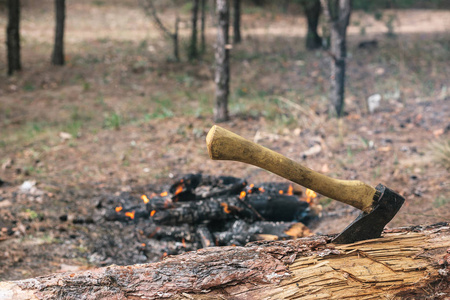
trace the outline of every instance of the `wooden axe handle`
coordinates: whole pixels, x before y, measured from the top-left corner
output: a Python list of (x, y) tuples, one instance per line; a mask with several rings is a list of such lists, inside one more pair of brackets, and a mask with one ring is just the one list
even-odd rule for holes
[(312, 170), (276, 152), (255, 143), (216, 125), (214, 125), (207, 135), (206, 140), (209, 156), (214, 160), (229, 160), (242, 162), (262, 168), (294, 182), (317, 192), (325, 196), (355, 207), (367, 213), (371, 211), (373, 206), (373, 200), (376, 190), (372, 187), (360, 181), (354, 180), (342, 180), (334, 179)]

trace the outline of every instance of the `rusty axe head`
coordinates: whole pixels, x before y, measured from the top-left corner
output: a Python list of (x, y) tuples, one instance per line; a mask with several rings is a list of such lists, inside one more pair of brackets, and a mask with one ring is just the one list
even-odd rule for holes
[(333, 239), (333, 243), (342, 244), (353, 243), (358, 241), (376, 238), (380, 237), (383, 230), (386, 224), (389, 223), (399, 210), (403, 204), (405, 200), (402, 196), (381, 184), (379, 184), (376, 189), (372, 211), (368, 213), (363, 212), (348, 226), (347, 226), (343, 232)]

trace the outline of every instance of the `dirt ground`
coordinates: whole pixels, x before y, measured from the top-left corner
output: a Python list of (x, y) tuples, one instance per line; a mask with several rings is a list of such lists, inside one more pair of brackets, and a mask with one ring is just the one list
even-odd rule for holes
[[(142, 258), (122, 253), (140, 246), (132, 232), (123, 225), (102, 222), (98, 216), (101, 200), (125, 192), (138, 195), (149, 190), (160, 191), (176, 177), (188, 173), (237, 176), (255, 183), (284, 180), (255, 167), (233, 162), (212, 161), (208, 157), (204, 139), (211, 125), (214, 94), (213, 55), (214, 29), (209, 21), (207, 32), (208, 48), (202, 59), (189, 63), (183, 55), (182, 62), (173, 62), (170, 42), (164, 39), (136, 5), (111, 1), (79, 1), (67, 3), (66, 66), (57, 67), (49, 65), (53, 35), (52, 1), (45, 0), (37, 7), (27, 2), (22, 15), (22, 72), (7, 78), (4, 58), (0, 63), (0, 280), (20, 279), (60, 271), (78, 270), (113, 263), (120, 264), (142, 262)], [(327, 100), (329, 57), (325, 51), (307, 52), (304, 47), (305, 19), (298, 15), (246, 9), (243, 19), (243, 43), (232, 48), (230, 112), (232, 118), (222, 126), (332, 177), (343, 179), (357, 179), (372, 185), (383, 183), (402, 194), (408, 200), (389, 227), (435, 223), (450, 220), (449, 140), (450, 136), (450, 11), (417, 10), (384, 12), (381, 22), (362, 12), (354, 12), (349, 30), (348, 78), (346, 96), (346, 116), (339, 121), (329, 116)], [(311, 228), (316, 233), (339, 233), (356, 215), (354, 209), (320, 196), (317, 201), (323, 206), (323, 218)], [(106, 236), (120, 239), (128, 248), (120, 250), (116, 244), (103, 245), (121, 253), (106, 261), (94, 257), (95, 241)], [(378, 93), (382, 99), (373, 113), (369, 112), (367, 98)], [(189, 36), (187, 10), (182, 8), (185, 28), (181, 30), (183, 48)], [(6, 57), (4, 31), (0, 31), (0, 57)], [(378, 46), (360, 49), (359, 42), (377, 39)], [(394, 37), (387, 36), (390, 15), (394, 15)], [(164, 20), (170, 25), (175, 14), (167, 10)], [(0, 26), (5, 29), (6, 23), (3, 11)]]

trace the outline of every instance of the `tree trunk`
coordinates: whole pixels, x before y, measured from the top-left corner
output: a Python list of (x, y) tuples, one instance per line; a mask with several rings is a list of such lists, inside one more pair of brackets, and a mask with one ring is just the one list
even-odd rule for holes
[(241, 30), (240, 26), (241, 20), (241, 1), (239, 0), (233, 0), (234, 5), (233, 32), (233, 41), (236, 45), (237, 44), (241, 42)]
[(193, 0), (192, 13), (192, 27), (190, 44), (188, 54), (188, 59), (191, 60), (198, 58), (197, 37), (197, 28), (198, 14), (199, 0)]
[(51, 61), (53, 65), (64, 65), (65, 61), (64, 56), (64, 36), (65, 14), (65, 0), (55, 0), (55, 16), (56, 14), (55, 38), (54, 47)]
[(230, 77), (229, 52), (229, 0), (217, 0), (218, 29), (217, 32), (217, 40), (215, 52), (215, 60), (216, 64), (215, 75), (216, 90), (215, 95), (214, 122), (222, 122), (229, 119), (228, 110), (229, 83)]
[(307, 19), (307, 27), (306, 44), (306, 48), (309, 50), (320, 48), (322, 45), (322, 40), (317, 31), (321, 9), (320, 0), (305, 0), (301, 2)]
[(201, 52), (202, 54), (205, 53), (206, 49), (205, 27), (206, 23), (206, 0), (201, 0)]
[(382, 238), (358, 242), (353, 244), (337, 245), (330, 243), (331, 238), (327, 236), (318, 236), (293, 240), (272, 242), (264, 241), (251, 243), (243, 247), (210, 247), (176, 256), (171, 256), (158, 263), (123, 266), (112, 266), (85, 271), (55, 274), (24, 280), (0, 283), (0, 298), (5, 300), (14, 299), (159, 299), (163, 298), (180, 299), (367, 299), (445, 299), (450, 296), (450, 223), (442, 223), (426, 227), (415, 226), (408, 228), (401, 228), (387, 231)]
[(330, 99), (330, 103), (331, 109), (335, 111), (337, 116), (340, 117), (344, 114), (345, 80), (346, 56), (346, 33), (350, 18), (351, 10), (351, 0), (322, 0), (322, 5), (330, 25), (331, 47), (331, 51), (330, 56), (332, 57), (331, 64), (331, 76)]
[(154, 22), (156, 26), (166, 37), (170, 38), (173, 42), (173, 48), (174, 58), (176, 61), (180, 61), (179, 54), (179, 43), (178, 39), (179, 19), (177, 15), (175, 22), (175, 28), (173, 33), (163, 24), (161, 20), (158, 16), (156, 9), (153, 2), (155, 0), (142, 0), (140, 2), (147, 15), (151, 17)]
[(171, 36), (173, 41), (173, 53), (175, 61), (179, 62), (180, 61), (179, 50), (179, 37), (178, 39), (179, 33), (179, 23), (180, 21), (178, 15), (175, 20), (175, 27), (174, 32)]
[(8, 20), (6, 38), (7, 49), (8, 71), (8, 75), (12, 75), (16, 71), (20, 71), (21, 69), (20, 39), (20, 31), (19, 27), (20, 21), (20, 0), (7, 0), (8, 12)]

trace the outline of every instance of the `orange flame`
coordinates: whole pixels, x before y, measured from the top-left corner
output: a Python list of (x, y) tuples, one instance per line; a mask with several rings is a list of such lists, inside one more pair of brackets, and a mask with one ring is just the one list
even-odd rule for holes
[(156, 211), (157, 210), (152, 210), (150, 214), (150, 217), (153, 217), (155, 215)]
[(117, 212), (119, 212), (124, 208), (120, 206), (116, 207), (115, 210)]
[(290, 184), (287, 192), (287, 195), (293, 195), (293, 186), (291, 185)]
[(141, 198), (144, 202), (146, 204), (150, 201), (146, 195), (145, 194), (141, 196)]
[(253, 187), (254, 189), (254, 184), (250, 184), (249, 187), (248, 192), (249, 194), (252, 193)]
[(163, 192), (159, 195), (162, 197), (164, 197), (168, 195), (168, 192)]
[(241, 191), (239, 198), (242, 199), (244, 199), (246, 196), (246, 192), (245, 191)]
[(306, 200), (306, 202), (311, 203), (313, 199), (317, 197), (317, 194), (312, 190), (308, 189), (307, 188), (305, 193), (307, 197)]
[(144, 243), (142, 243), (141, 246), (144, 247), (147, 245)]
[(181, 185), (179, 185), (176, 190), (175, 193), (175, 195), (177, 195), (183, 191), (183, 186)]
[(135, 215), (135, 211), (134, 210), (131, 212), (125, 212), (125, 216), (130, 217), (132, 219), (134, 219)]
[(182, 244), (185, 249), (186, 247), (186, 243), (184, 238), (182, 238)]
[(262, 187), (258, 187), (260, 188), (258, 190), (262, 193), (266, 192), (264, 191), (266, 190)]
[(223, 208), (224, 206), (224, 212), (228, 214), (231, 213), (231, 210), (229, 210), (228, 204), (224, 202), (220, 202), (222, 203), (220, 204)]
[(279, 194), (282, 195), (284, 194), (284, 191), (283, 190), (279, 190)]

